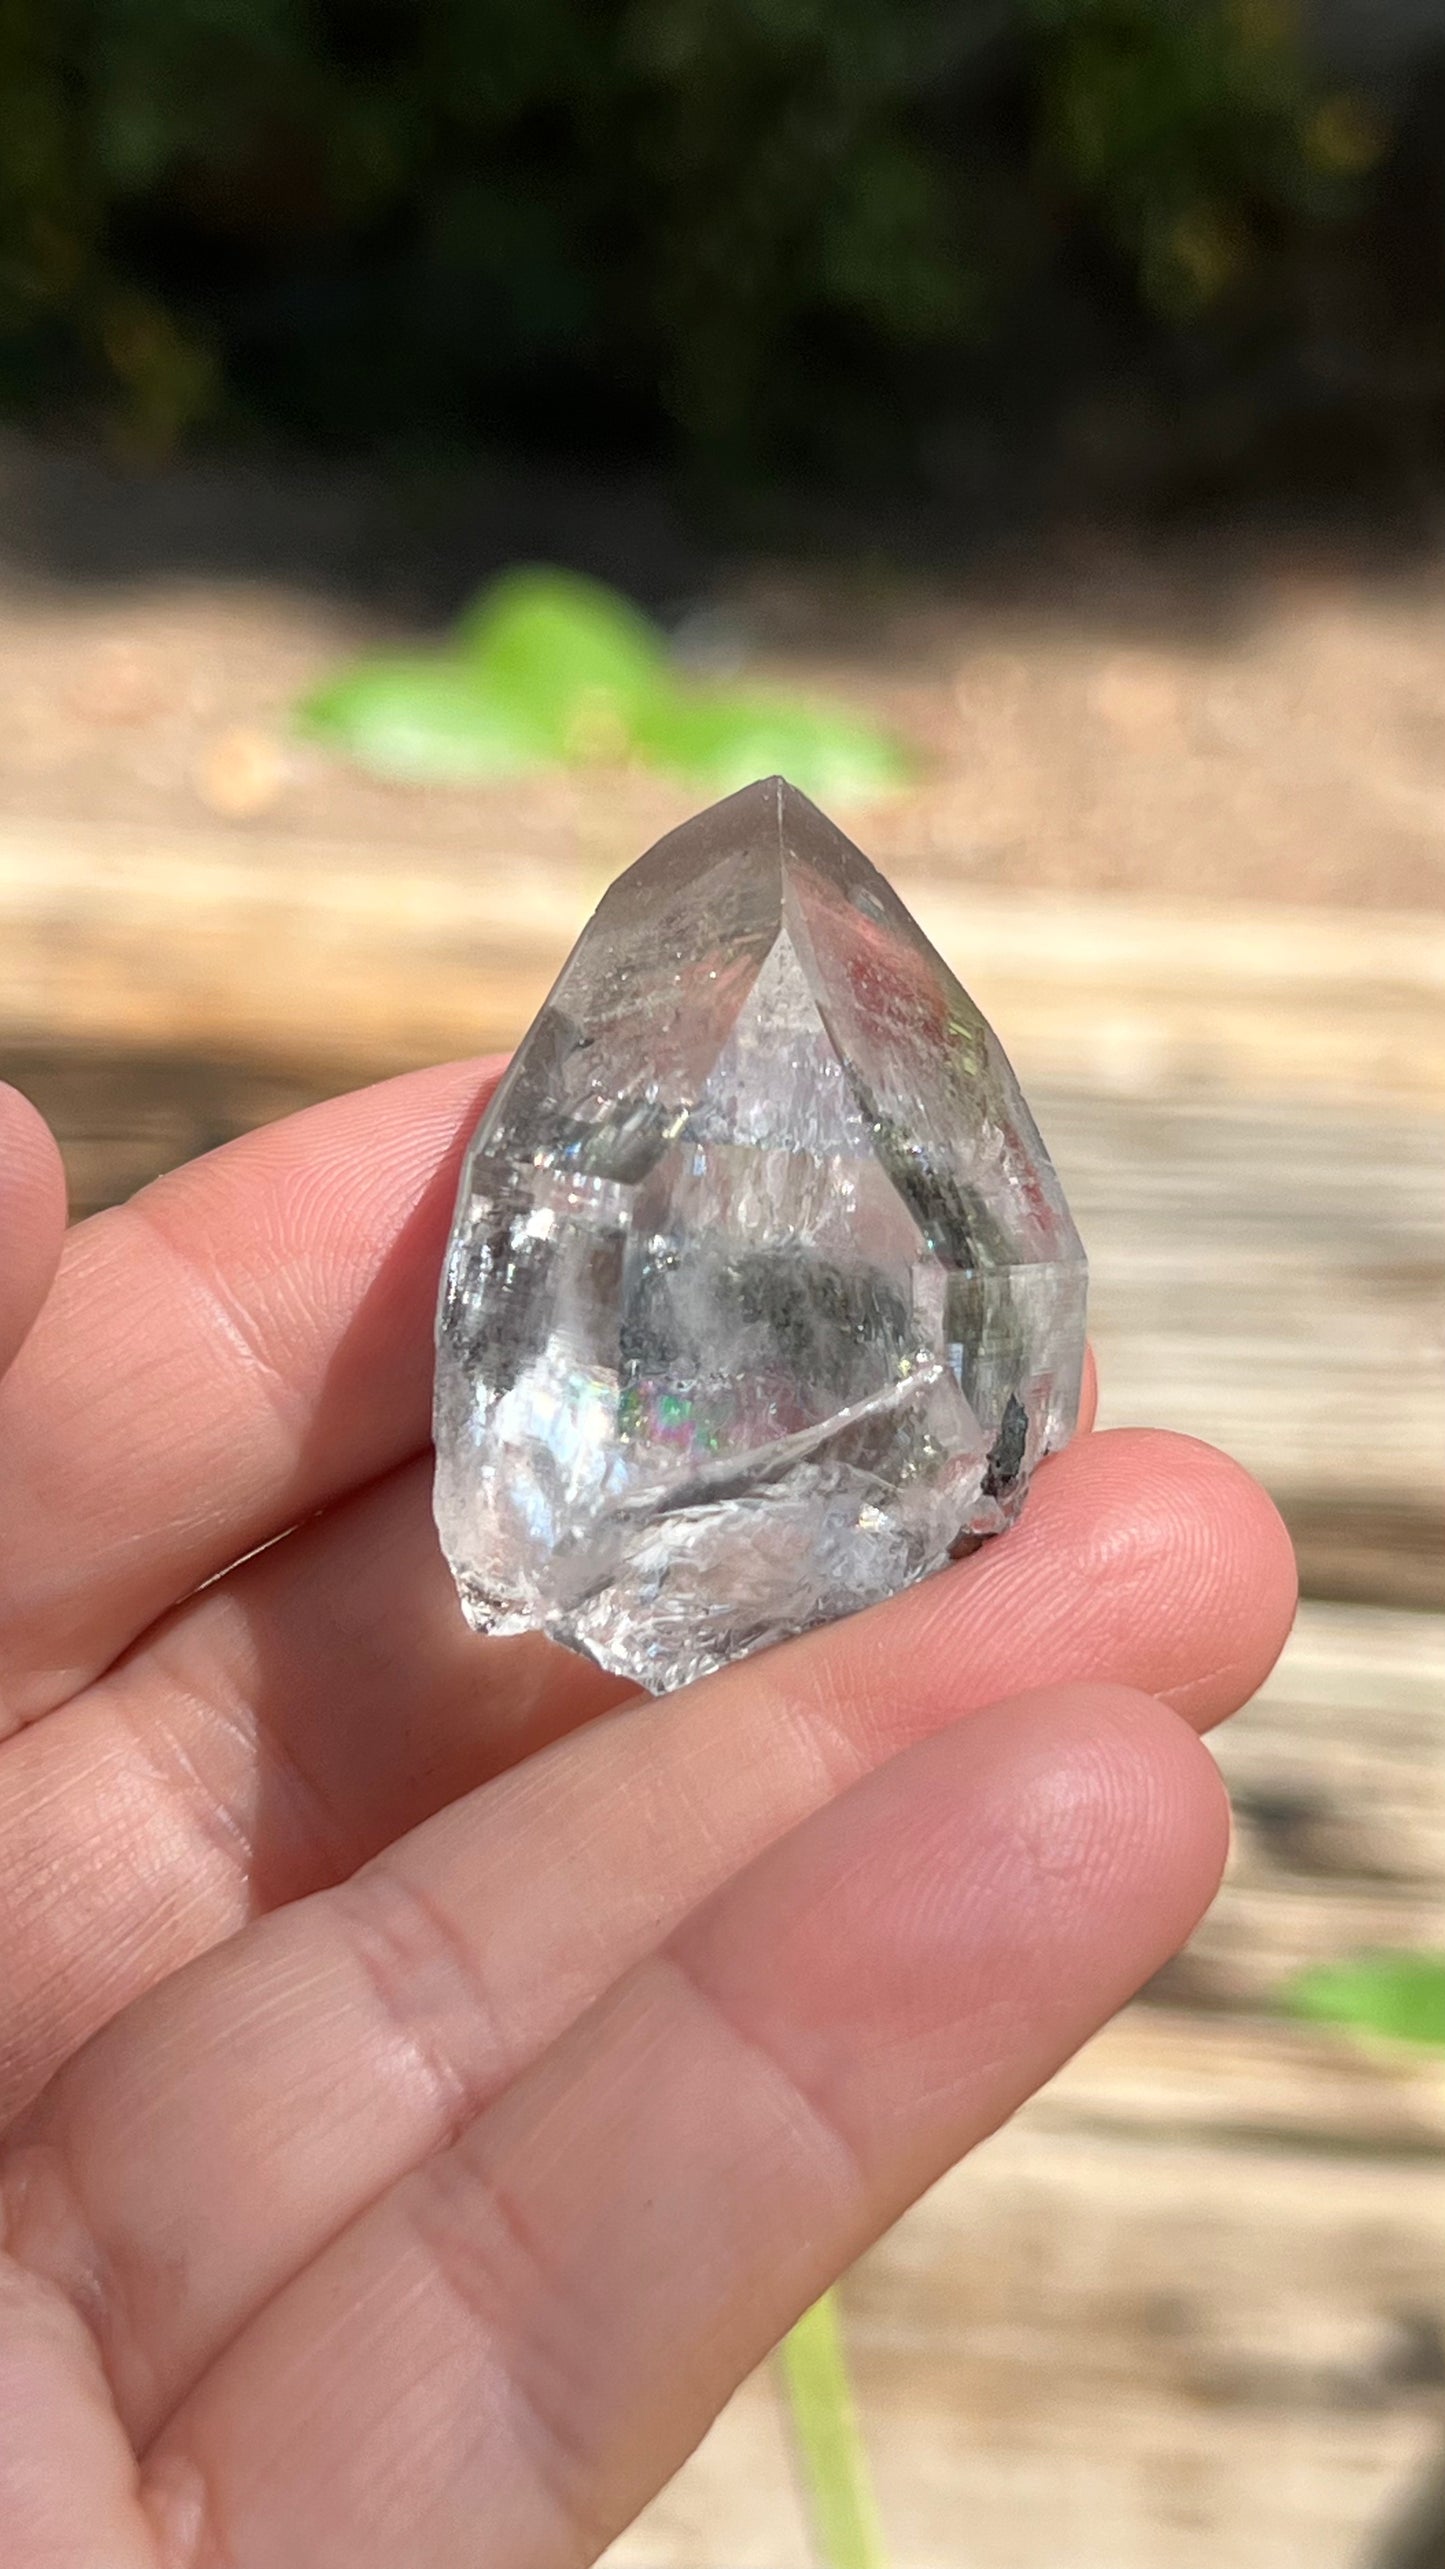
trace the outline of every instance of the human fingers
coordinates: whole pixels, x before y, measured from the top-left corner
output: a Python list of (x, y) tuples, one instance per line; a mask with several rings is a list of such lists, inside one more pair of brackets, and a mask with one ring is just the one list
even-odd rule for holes
[(160, 1620), (103, 1679), (8, 1743), (0, 1760), (0, 1929), (11, 1965), (0, 2006), (0, 2129), (84, 2039), (134, 1997), (256, 1914), (342, 1877), (428, 1813), (633, 1691), (627, 1684), (538, 1638), (483, 1642), (465, 1626), (433, 1532), (428, 1455), (402, 1466), (247, 1561)]
[[(340, 1878), (415, 1821), (619, 1698), (617, 1682), (543, 1643), (482, 1644), (464, 1628), (432, 1533), (425, 1468), (414, 1464), (193, 1598), (94, 1689), (11, 1743), (0, 1761), (0, 1924), (9, 1964), (0, 2010), (0, 2120), (12, 2116), (66, 2057), (133, 1997), (267, 1908)], [(1188, 1440), (1122, 1431), (1081, 1441), (1041, 1470), (1020, 1526), (886, 1615), (846, 1626), (846, 1653), (875, 1652), (853, 1702), (899, 1707), (933, 1706), (936, 1720), (1032, 1682), (1100, 1675), (1165, 1695), (1202, 1726), (1231, 1710), (1264, 1675), (1290, 1618), (1294, 1576), (1287, 1541), (1265, 1496), (1223, 1457)], [(899, 1666), (893, 1616), (905, 1613), (929, 1638)], [(711, 1747), (724, 1799), (734, 1766), (725, 1729)], [(655, 1717), (664, 1740), (678, 1739), (675, 1708)], [(759, 1776), (775, 1773), (776, 1739), (755, 1762)], [(802, 1781), (814, 1768), (799, 1742)]]
[(462, 1621), (431, 1522), (429, 1457), (418, 1457), (265, 1549), (166, 1616), (95, 1686), (9, 1742), (0, 1753), (0, 1927), (11, 1965), (0, 2006), (0, 2128), (88, 2035), (142, 1991), (256, 1914), (340, 1878), (431, 1811), (633, 1691), (623, 1682), (539, 1639), (481, 1641)]
[(401, 2556), (435, 2569), (572, 2569), (595, 2554), (684, 2457), (730, 2390), (823, 2286), (958, 2155), (994, 2128), (1181, 1942), (1216, 1884), (1226, 1833), (1218, 1776), (1184, 1725), (1143, 1698), (1068, 1688), (997, 1708), (903, 1755), (777, 1845), (604, 1998), (508, 2095), (339, 2235), (224, 2353), (170, 2422), (143, 2466), (144, 2499), (163, 2546), (250, 2569), (388, 2569)]
[[(9, 1897), (20, 1944), (46, 1945), (48, 1896), (78, 1962), (102, 1946), (124, 1999), (253, 1915), (341, 1877), (419, 1819), (635, 1689), (541, 1639), (483, 1641), (465, 1625), (433, 1531), (429, 1452), (388, 1474), (254, 1555), (160, 1619), (108, 1673), (43, 1725), (32, 1725), (0, 1761), (0, 1910)], [(101, 2019), (73, 2021), (52, 1982), (44, 2006), (63, 2055)], [(77, 1881), (63, 1858), (66, 1845), (109, 1852)], [(109, 1907), (128, 1884), (145, 1897), (131, 1921)], [(0, 2111), (7, 2093), (5, 2027), (0, 2020)], [(1085, 1365), (1085, 1425), (1093, 1409), (1093, 1361)], [(171, 1896), (155, 1900), (157, 1876), (165, 1876)]]
[(0, 1081), (0, 1374), (9, 1366), (40, 1312), (60, 1255), (66, 1212), (65, 1178), (58, 1149), (41, 1115), (17, 1089)]
[(242, 1555), (422, 1447), (428, 1431), (432, 1307), (461, 1148), (496, 1065), (473, 1063), (413, 1074), (308, 1110), (193, 1162), (69, 1234), (54, 1290), (0, 1392), (0, 1504), (8, 1534), (0, 1575), (0, 1731), (45, 1713), (95, 1676), (169, 1605)]
[[(1284, 1636), (1291, 1598), (1287, 1547), (1265, 1498), (1224, 1458), (1182, 1440), (1126, 1434), (1091, 1439), (1042, 1473), (1022, 1527), (963, 1566), (868, 1613), (666, 1700), (636, 1702), (433, 1818), (340, 1890), (286, 1910), (162, 1988), (87, 2048), (57, 2080), (23, 2137), (53, 2186), (49, 2271), (73, 2294), (103, 2274), (107, 2361), (130, 2424), (144, 2436), (210, 2356), (328, 2235), (514, 2078), (606, 1987), (724, 1881), (822, 1804), (903, 1749), (1035, 1679), (1111, 1678), (1183, 1699), (1196, 1719), (1220, 1716), (1258, 1683)], [(191, 2205), (212, 2196), (235, 2211), (192, 2238)]]
[(431, 1525), (429, 1459), (417, 1458), (210, 1586), (159, 1625), (101, 1681), (0, 1747), (0, 1943), (7, 1960), (0, 2000), (0, 2130), (84, 2039), (143, 1991), (262, 1912), (345, 1877), (386, 1843), (505, 1765), (631, 1691), (623, 1683), (537, 1636), (485, 1642), (465, 1625)]

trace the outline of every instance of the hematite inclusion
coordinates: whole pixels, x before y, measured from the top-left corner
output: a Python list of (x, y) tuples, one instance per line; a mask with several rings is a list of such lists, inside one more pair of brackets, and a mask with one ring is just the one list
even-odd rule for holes
[(1017, 1517), (1034, 1464), (1073, 1432), (1084, 1344), (1086, 1262), (1053, 1168), (996, 1037), (886, 881), (809, 800), (777, 777), (736, 793), (667, 836), (609, 888), (483, 1117), (468, 1151), (440, 1297), (436, 1398), (436, 1517), (469, 1621), (494, 1634), (539, 1629), (656, 1693), (894, 1593)]

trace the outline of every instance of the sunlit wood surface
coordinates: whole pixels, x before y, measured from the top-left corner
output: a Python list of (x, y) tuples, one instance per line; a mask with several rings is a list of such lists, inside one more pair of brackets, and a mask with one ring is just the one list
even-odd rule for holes
[[(1275, 1999), (1290, 1972), (1363, 1942), (1445, 1941), (1445, 1618), (1308, 1602), (1283, 1663), (1247, 1716), (1217, 1743), (1239, 1818), (1227, 1888), (1187, 1954), (1007, 2129), (939, 2187), (864, 2260), (845, 2286), (845, 2311), (895, 2569), (1375, 2569), (1445, 2438), (1445, 2066), (1373, 2057), (1281, 2016)], [(696, 2458), (611, 2555), (625, 2569), (804, 2569), (808, 2553), (771, 2376), (749, 2382)], [(1430, 2538), (1409, 2569), (1445, 2559), (1445, 2513)]]
[[(605, 840), (582, 845), (360, 847), (243, 829), (151, 830), (0, 819), (0, 1024), (18, 1034), (396, 1066), (508, 1044), (534, 1012), (571, 940), (608, 881), (638, 850)], [(1202, 1088), (1245, 1094), (1392, 1093), (1425, 1103), (1445, 1101), (1445, 915), (1215, 905), (1202, 897), (1165, 904), (967, 885), (937, 856), (889, 863), (892, 878), (1032, 1076), (1129, 1095)]]
[[(1439, 918), (1091, 901), (964, 888), (934, 857), (894, 876), (996, 1022), (1028, 1083), (1089, 1241), (1106, 1422), (1159, 1421), (1221, 1442), (1263, 1475), (1292, 1522), (1310, 1595), (1286, 1661), (1220, 1750), (1240, 1816), (1229, 1886), (1187, 1953), (1010, 2128), (902, 2223), (849, 2280), (846, 2309), (895, 2569), (1441, 2569), (1445, 2548), (1388, 2549), (1445, 2448), (1445, 2069), (1358, 2052), (1283, 2016), (1279, 1990), (1300, 1965), (1375, 1943), (1445, 1943), (1445, 924)], [(358, 1077), (515, 1037), (604, 881), (629, 852), (364, 851), (225, 829), (165, 834), (0, 823), (0, 1067), (32, 1089), (63, 1132), (78, 1211), (114, 1200), (176, 1160)], [(748, 2384), (693, 2462), (615, 2551), (622, 2569), (802, 2569), (807, 2550), (770, 2377)]]

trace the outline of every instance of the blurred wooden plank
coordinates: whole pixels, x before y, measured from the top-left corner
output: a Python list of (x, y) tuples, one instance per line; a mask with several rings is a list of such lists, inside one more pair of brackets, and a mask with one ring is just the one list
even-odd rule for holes
[[(1320, 1592), (1422, 1606), (1445, 1606), (1445, 1177), (1445, 1116), (1382, 1110), (1377, 1104), (1123, 1098), (1034, 1085), (1035, 1102), (1080, 1221), (1093, 1263), (1092, 1326), (1101, 1365), (1104, 1423), (1168, 1425), (1224, 1446), (1263, 1478), (1284, 1510), (1299, 1547), (1306, 1586)], [(34, 1095), (63, 1138), (77, 1214), (116, 1200), (178, 1160), (377, 1069), (363, 1060), (301, 1063), (6, 1041), (0, 1027), (0, 1067)]]
[(1264, 1480), (1292, 1525), (1307, 1585), (1322, 1592), (1445, 1607), (1445, 1115), (1391, 1111), (1377, 1103), (1113, 1097), (1040, 1087), (1034, 1100), (1092, 1257), (1091, 1327), (1099, 1357), (1104, 1424), (1163, 1424), (1222, 1445)]
[(1321, 2148), (1380, 2153), (1395, 2159), (1445, 2163), (1445, 2064), (1427, 2054), (1376, 2053), (1327, 2031), (1263, 2012), (1207, 2013), (1180, 2002), (1170, 2008), (1152, 1994), (1124, 2011), (1061, 2072), (1029, 2111), (1041, 2128), (1157, 2136), (1171, 2142), (1185, 2136), (1231, 2148), (1244, 2141), (1312, 2152)]
[[(638, 851), (598, 842), (560, 856), (553, 844), (357, 848), (240, 827), (161, 832), (116, 824), (92, 827), (0, 821), (0, 1025), (10, 1036), (247, 1052), (285, 1059), (368, 1059), (380, 1068), (510, 1043), (532, 1015), (577, 929), (611, 876)], [(1129, 1095), (1166, 1087), (1317, 1093), (1366, 1091), (1439, 1102), (1445, 1095), (1445, 922), (1439, 916), (1157, 903), (965, 887), (939, 858), (890, 867), (904, 895), (998, 1026), (1027, 1074)]]
[[(1108, 2026), (1011, 2126), (949, 2178), (862, 2262), (845, 2289), (853, 2358), (896, 2569), (1298, 2569), (1364, 2569), (1433, 2459), (1445, 2414), (1445, 2063), (1401, 2052), (1378, 2055), (1268, 2012), (1310, 1915), (1331, 1955), (1343, 1951), (1364, 1889), (1395, 1898), (1394, 1924), (1415, 1941), (1435, 1926), (1445, 1821), (1445, 1618), (1307, 1605), (1277, 1672), (1217, 1748), (1243, 1814), (1230, 1881), (1192, 1948), (1201, 2013), (1151, 1997)], [(796, 2569), (807, 2557), (768, 2375), (750, 2382), (700, 2453), (610, 2555), (620, 2569)]]
[(1433, 2165), (1046, 2132), (1021, 2121), (943, 2186), (858, 2271), (849, 2296), (859, 2377), (897, 2569), (955, 2559), (1096, 2569), (1216, 2569), (1216, 2563), (1358, 2565), (1364, 2545), (1437, 2435), (1445, 2265), (1445, 2173)]
[(1291, 1973), (1357, 1948), (1445, 1943), (1445, 1619), (1313, 1603), (1305, 1607), (1280, 1667), (1242, 1719), (1218, 1735), (1217, 1752), (1236, 1805), (1236, 1834), (1225, 1890), (1187, 1949), (1156, 1986), (1156, 1994), (1212, 2009), (1271, 2006)]
[[(1286, 1511), (1311, 1588), (1418, 1605), (1445, 1605), (1445, 1356), (1437, 1320), (1445, 1269), (1445, 920), (1310, 911), (1243, 913), (962, 889), (936, 859), (898, 878), (1000, 1026), (1033, 1088), (1092, 1253), (1106, 1420), (1166, 1423), (1219, 1442), (1263, 1476)], [(408, 1061), (512, 1039), (533, 1009), (576, 927), (627, 850), (528, 845), (512, 863), (494, 851), (349, 849), (243, 831), (69, 831), (0, 824), (0, 1038), (12, 1058), (71, 1043), (103, 1059), (104, 1129), (74, 1136), (81, 1206), (108, 1199), (173, 1159), (301, 1096)], [(114, 1061), (132, 1095), (166, 1054), (180, 1051), (175, 1095), (137, 1099), (138, 1129), (117, 1130)]]
[[(843, 2288), (850, 2346), (894, 2569), (1299, 2569), (1365, 2569), (1374, 2535), (1394, 2516), (1437, 2442), (1445, 2344), (1445, 2170), (1434, 2164), (1053, 2131), (1023, 2117), (948, 2178), (863, 2260)], [(621, 2569), (756, 2561), (752, 2487), (730, 2480), (713, 2458), (688, 2468), (608, 2556)], [(791, 2569), (798, 2556), (793, 2501), (773, 2476), (776, 2569)], [(755, 2421), (766, 2384), (744, 2395)]]
[(1246, 1711), (1211, 1740), (1231, 1793), (1236, 1829), (1224, 1889), (1183, 1955), (1058, 2077), (1032, 2111), (1047, 2126), (1189, 2133), (1227, 2143), (1268, 2139), (1301, 2147), (1373, 2148), (1408, 2159), (1425, 2152), (1445, 2160), (1445, 2061), (1397, 2047), (1367, 2049), (1284, 2015), (1280, 2000), (1289, 1976), (1304, 1963), (1336, 1959), (1363, 1944), (1445, 1945), (1445, 1615), (1413, 1615), (1306, 1601), (1279, 1665)]
[(1233, 1877), (1261, 1886), (1273, 1880), (1356, 1880), (1433, 1894), (1445, 1880), (1445, 1617), (1309, 1602), (1303, 1605), (1281, 1661), (1241, 1718), (1215, 1734), (1213, 1743), (1231, 1790), (1241, 1828)]
[(66, 1166), (71, 1217), (76, 1220), (120, 1202), (173, 1167), (266, 1123), (312, 1104), (337, 1089), (360, 1084), (376, 1074), (370, 1064), (334, 1065), (334, 1076), (318, 1076), (318, 1067), (163, 1051), (100, 1048), (80, 1042), (15, 1042), (0, 1029), (0, 1075), (17, 1085), (37, 1104), (59, 1139)]
[(819, 2569), (809, 2539), (793, 2465), (786, 2416), (771, 2365), (765, 2365), (741, 2386), (680, 2474), (604, 2557), (610, 2569)]

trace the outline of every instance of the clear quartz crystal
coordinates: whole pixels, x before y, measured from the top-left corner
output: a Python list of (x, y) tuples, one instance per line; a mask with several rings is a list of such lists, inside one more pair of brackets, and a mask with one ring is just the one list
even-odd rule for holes
[(540, 1629), (655, 1693), (894, 1593), (1017, 1517), (1034, 1464), (1074, 1429), (1084, 1345), (1086, 1261), (1051, 1164), (996, 1037), (883, 877), (809, 800), (777, 778), (735, 794), (667, 836), (610, 887), (482, 1119), (466, 1159), (439, 1303), (436, 1516), (468, 1619), (495, 1634)]

